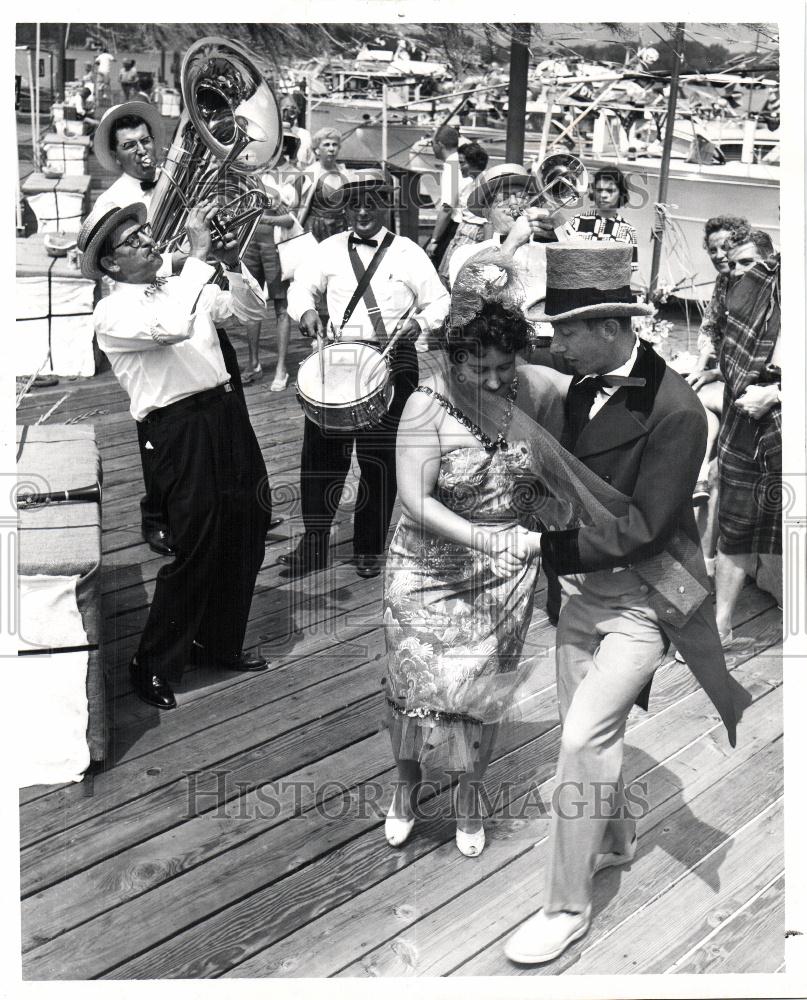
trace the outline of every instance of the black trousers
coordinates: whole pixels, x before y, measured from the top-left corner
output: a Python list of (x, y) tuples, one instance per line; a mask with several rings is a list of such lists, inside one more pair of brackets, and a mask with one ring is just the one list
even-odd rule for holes
[(324, 430), (306, 417), (301, 457), (301, 503), (304, 526), (308, 536), (319, 536), (319, 544), (324, 544), (340, 501), (351, 462), (354, 445), (360, 469), (360, 478), (356, 488), (354, 515), (354, 554), (359, 555), (380, 555), (385, 550), (387, 533), (397, 492), (395, 444), (398, 425), (404, 405), (418, 383), (418, 362), (413, 343), (407, 340), (398, 342), (391, 355), (393, 396), (388, 413), (378, 427), (356, 432), (336, 432)]
[[(137, 430), (145, 492), (140, 501), (142, 534), (145, 536), (156, 530), (168, 530), (169, 524), (165, 497), (161, 494), (152, 474), (153, 452), (145, 447), (148, 435), (142, 423), (138, 421)], [(235, 350), (224, 329), (216, 328), (225, 366), (235, 390), (244, 401), (243, 388)]]
[(214, 655), (228, 656), (241, 651), (256, 578), (263, 560), (266, 530), (271, 513), (271, 498), (264, 461), (244, 404), (236, 392), (222, 389), (203, 392), (157, 411), (143, 422), (153, 448), (152, 477), (165, 502), (177, 557), (158, 572), (154, 597), (138, 650), (138, 659), (147, 669), (169, 680), (178, 681), (190, 657), (193, 640), (199, 641)]

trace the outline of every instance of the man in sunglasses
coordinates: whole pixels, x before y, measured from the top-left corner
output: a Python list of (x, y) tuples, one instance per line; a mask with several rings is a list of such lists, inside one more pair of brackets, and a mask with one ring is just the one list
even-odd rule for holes
[[(171, 684), (179, 680), (191, 660), (226, 670), (265, 670), (266, 660), (241, 651), (255, 582), (262, 561), (269, 508), (265, 465), (245, 407), (233, 389), (216, 333), (216, 325), (232, 315), (242, 322), (258, 321), (265, 316), (265, 305), (251, 275), (238, 265), (237, 245), (232, 237), (220, 251), (214, 249), (210, 223), (219, 206), (206, 200), (190, 211), (187, 223), (189, 254), (180, 275), (160, 279), (161, 258), (153, 244), (143, 203), (91, 212), (78, 237), (83, 276), (92, 279), (105, 275), (114, 280), (111, 293), (97, 304), (93, 318), (99, 346), (108, 356), (113, 372), (131, 400), (130, 413), (143, 429), (157, 487), (166, 500), (176, 552), (174, 561), (160, 568), (149, 616), (129, 672), (136, 694), (147, 703), (163, 710), (176, 707)], [(215, 269), (207, 262), (212, 255), (224, 263), (229, 292), (208, 283)]]

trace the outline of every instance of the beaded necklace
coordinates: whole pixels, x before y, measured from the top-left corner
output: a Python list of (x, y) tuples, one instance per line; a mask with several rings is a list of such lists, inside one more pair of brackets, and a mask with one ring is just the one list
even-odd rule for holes
[(504, 435), (509, 428), (514, 403), (517, 396), (518, 386), (518, 375), (516, 374), (511, 383), (506, 398), (507, 407), (502, 428), (494, 441), (476, 424), (449, 400), (445, 396), (425, 385), (419, 385), (416, 390), (426, 393), (436, 399), (447, 411), (453, 417), (475, 436), (489, 453), (498, 449), (507, 450), (508, 444)]

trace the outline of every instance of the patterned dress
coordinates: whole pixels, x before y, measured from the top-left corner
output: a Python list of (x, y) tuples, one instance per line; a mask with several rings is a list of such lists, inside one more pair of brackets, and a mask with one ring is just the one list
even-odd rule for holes
[[(467, 771), (478, 758), (483, 724), (499, 723), (510, 709), (516, 689), (526, 679), (520, 656), (530, 622), (539, 558), (529, 559), (511, 576), (495, 575), (489, 556), (433, 534), (402, 515), (389, 548), (384, 581), (384, 619), (388, 656), (386, 695), (390, 710), (392, 739), (400, 758), (422, 760), (439, 747), (446, 751), (449, 767)], [(500, 438), (494, 443), (439, 394), (419, 386), (473, 431), (480, 444), (455, 448), (442, 457), (434, 496), (444, 505), (469, 521), (488, 526), (521, 524), (531, 529), (538, 525), (528, 512), (536, 488), (527, 444)]]
[(603, 218), (594, 209), (576, 215), (563, 226), (563, 232), (568, 236), (574, 238), (581, 238), (591, 241), (612, 241), (621, 242), (632, 246), (631, 273), (636, 272), (638, 268), (638, 244), (636, 232), (633, 226), (620, 216), (610, 219)]

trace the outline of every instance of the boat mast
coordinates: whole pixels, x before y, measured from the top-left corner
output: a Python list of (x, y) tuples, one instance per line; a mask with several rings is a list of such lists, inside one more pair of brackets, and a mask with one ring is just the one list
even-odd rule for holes
[(680, 65), (683, 54), (683, 42), (684, 22), (676, 24), (673, 47), (675, 57), (672, 68), (662, 158), (659, 175), (659, 183), (653, 232), (653, 251), (648, 299), (653, 300), (656, 293), (660, 263), (664, 228), (663, 219), (663, 210), (658, 207), (666, 203), (667, 195), (671, 154), (675, 123)]

